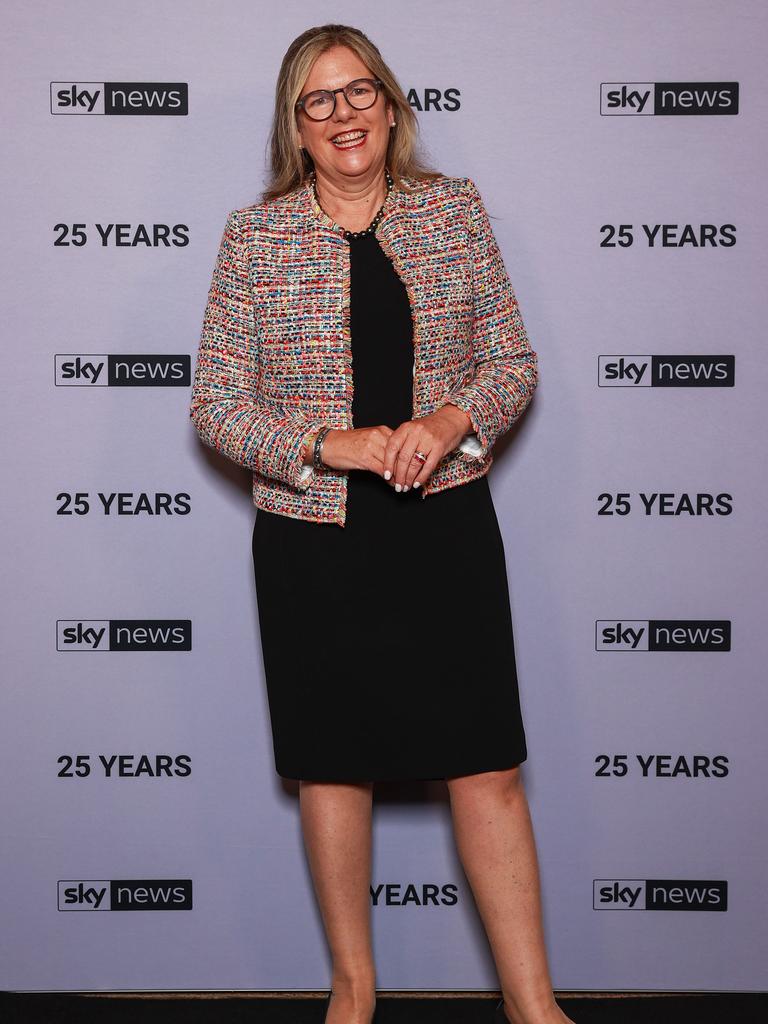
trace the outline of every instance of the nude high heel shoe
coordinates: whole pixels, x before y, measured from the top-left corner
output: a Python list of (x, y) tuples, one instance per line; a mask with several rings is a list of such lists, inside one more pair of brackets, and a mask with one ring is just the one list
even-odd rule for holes
[(499, 1001), (499, 1002), (496, 1008), (494, 1016), (494, 1024), (511, 1024), (508, 1017), (505, 1012), (503, 1003), (503, 999)]
[[(332, 995), (332, 989), (328, 995), (325, 1002), (324, 1011), (324, 1022), (327, 1017), (327, 1013), (329, 1008)], [(377, 1024), (377, 1007), (374, 1011), (374, 1014), (372, 1018), (372, 1024)], [(505, 1024), (510, 1024), (507, 1020)]]

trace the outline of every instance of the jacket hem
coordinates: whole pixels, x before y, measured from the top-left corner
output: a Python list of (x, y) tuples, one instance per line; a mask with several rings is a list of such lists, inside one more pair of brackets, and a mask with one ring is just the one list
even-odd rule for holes
[[(311, 522), (344, 526), (346, 521), (346, 503), (348, 474), (334, 471), (317, 479), (311, 491), (299, 491), (285, 487), (277, 482), (272, 486), (255, 474), (253, 483), (252, 496), (254, 506), (265, 511)], [(457, 453), (450, 462), (437, 469), (420, 493), (422, 501), (433, 494), (473, 481), (487, 474), (493, 461), (492, 454), (480, 459), (464, 453)], [(308, 497), (314, 500), (308, 504)]]

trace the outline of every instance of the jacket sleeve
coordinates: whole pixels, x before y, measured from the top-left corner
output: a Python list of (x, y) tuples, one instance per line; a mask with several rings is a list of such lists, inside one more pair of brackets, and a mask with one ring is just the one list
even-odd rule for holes
[(474, 434), (467, 434), (459, 447), (460, 457), (475, 459), (485, 458), (498, 437), (506, 432), (527, 406), (538, 383), (537, 355), (530, 346), (514, 292), (480, 194), (473, 181), (467, 177), (465, 186), (468, 200), (474, 317), (472, 341), (476, 372), (471, 380), (443, 397), (441, 405), (450, 403), (465, 411), (470, 418)]
[(193, 383), (189, 415), (203, 442), (238, 464), (304, 491), (310, 486), (315, 476), (313, 467), (303, 464), (303, 442), (325, 423), (295, 414), (283, 415), (264, 407), (257, 397), (259, 366), (254, 317), (254, 304), (249, 280), (248, 263), (238, 211), (229, 212), (223, 234), (206, 303)]

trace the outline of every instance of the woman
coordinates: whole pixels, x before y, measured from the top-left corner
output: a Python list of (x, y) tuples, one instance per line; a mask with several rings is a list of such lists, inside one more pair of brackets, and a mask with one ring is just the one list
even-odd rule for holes
[(369, 900), (373, 781), (388, 779), (446, 779), (459, 853), (488, 933), (504, 994), (495, 1019), (520, 1024), (560, 1024), (568, 1020), (554, 1002), (542, 933), (536, 851), (519, 766), (528, 756), (520, 711), (504, 550), (488, 484), (492, 443), (522, 414), (537, 383), (537, 365), (479, 193), (471, 180), (428, 171), (414, 156), (417, 123), (406, 98), (376, 47), (358, 29), (330, 24), (306, 31), (291, 44), (280, 67), (272, 137), (272, 181), (261, 202), (229, 214), (209, 292), (189, 413), (204, 442), (253, 472), (253, 499), (257, 509), (252, 549), (276, 769), (282, 777), (298, 779), (304, 842), (334, 964), (326, 1024), (369, 1024), (376, 1005)]

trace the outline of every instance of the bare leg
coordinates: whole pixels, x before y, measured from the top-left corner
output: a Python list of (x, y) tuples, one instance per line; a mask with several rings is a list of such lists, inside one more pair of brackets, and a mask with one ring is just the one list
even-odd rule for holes
[(519, 767), (447, 779), (457, 848), (489, 940), (501, 985), (505, 1012), (512, 1024), (574, 1024), (555, 1003), (547, 964), (540, 905), (540, 885), (536, 848), (527, 800)]
[(327, 1024), (369, 1024), (374, 1011), (376, 982), (370, 927), (370, 900), (372, 829), (372, 783), (355, 784), (305, 781), (300, 782), (300, 811), (305, 849), (332, 958), (332, 996), (326, 1019)]

